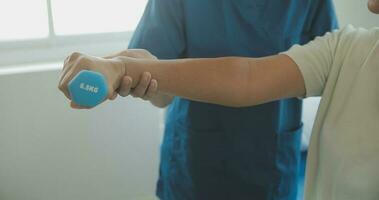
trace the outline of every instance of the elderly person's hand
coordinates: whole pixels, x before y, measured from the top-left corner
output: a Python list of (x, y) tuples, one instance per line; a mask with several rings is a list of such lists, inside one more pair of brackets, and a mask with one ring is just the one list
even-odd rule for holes
[[(118, 89), (122, 79), (126, 72), (125, 66), (123, 62), (116, 58), (109, 58), (109, 59), (91, 56), (75, 52), (66, 58), (59, 83), (59, 89), (64, 93), (66, 97), (72, 100), (68, 89), (68, 85), (74, 77), (78, 73), (83, 70), (87, 70), (96, 72), (100, 73), (105, 76), (108, 93), (106, 99), (114, 99), (117, 95), (116, 90)], [(72, 108), (84, 108), (79, 106), (72, 102), (71, 103)]]

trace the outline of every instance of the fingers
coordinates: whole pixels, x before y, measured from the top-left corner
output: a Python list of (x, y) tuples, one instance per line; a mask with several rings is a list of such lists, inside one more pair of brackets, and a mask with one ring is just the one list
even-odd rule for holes
[(158, 86), (158, 82), (154, 79), (152, 79), (150, 83), (149, 87), (144, 97), (143, 98), (144, 100), (148, 100), (152, 99), (156, 94), (157, 96)]
[(156, 80), (151, 78), (151, 74), (147, 72), (146, 72), (144, 73), (143, 73), (139, 83), (138, 83), (136, 88), (132, 89), (131, 88), (132, 82), (132, 78), (128, 76), (123, 77), (118, 93), (120, 96), (125, 97), (129, 95), (130, 93), (133, 97), (140, 98), (141, 98), (145, 100), (149, 100), (154, 97), (157, 93), (158, 89), (158, 84)]
[(61, 74), (62, 76), (66, 74), (69, 69), (73, 66), (73, 62), (77, 61), (81, 56), (82, 58), (82, 54), (77, 52), (75, 52), (73, 53), (64, 60), (64, 64)]
[(71, 99), (67, 86), (73, 75), (72, 68), (74, 64), (72, 63), (77, 62), (79, 62), (81, 57), (83, 55), (77, 52), (74, 52), (64, 60), (64, 65), (62, 70), (60, 79), (58, 87), (64, 94), (68, 99)]
[(68, 63), (68, 61), (69, 57), (68, 56), (64, 62), (64, 64), (60, 78), (60, 80), (58, 86), (59, 90), (63, 92), (66, 97), (66, 98), (70, 99), (70, 96), (66, 87), (64, 84), (65, 80), (63, 79), (67, 78), (65, 76), (67, 72), (67, 70), (69, 67), (67, 63)]
[(144, 72), (141, 76), (139, 83), (138, 83), (136, 88), (133, 89), (132, 93), (131, 93), (133, 97), (139, 98), (143, 98), (145, 95), (147, 91), (150, 84), (151, 78), (151, 74), (148, 72)]
[(84, 67), (80, 68), (77, 68), (69, 70), (64, 74), (62, 76), (58, 86), (59, 90), (61, 90), (67, 98), (71, 100), (71, 97), (68, 89), (68, 85), (69, 83), (75, 75), (79, 72), (84, 69), (87, 69)]
[(112, 92), (114, 93), (108, 98), (111, 100), (115, 100), (117, 97), (117, 93), (116, 92)]
[(59, 90), (63, 92), (66, 97), (71, 100), (71, 99), (68, 89), (68, 84), (70, 77), (71, 76), (67, 75), (67, 73), (63, 75), (62, 75), (61, 79), (59, 83), (59, 87), (58, 85)]
[(132, 80), (132, 78), (128, 76), (124, 76), (122, 80), (121, 85), (118, 92), (120, 96), (124, 97), (128, 96), (131, 90)]
[(114, 100), (117, 96), (116, 90), (115, 92), (113, 86), (111, 86), (108, 82), (107, 86), (108, 84), (108, 94), (106, 99), (104, 99), (104, 101), (108, 99), (110, 100)]

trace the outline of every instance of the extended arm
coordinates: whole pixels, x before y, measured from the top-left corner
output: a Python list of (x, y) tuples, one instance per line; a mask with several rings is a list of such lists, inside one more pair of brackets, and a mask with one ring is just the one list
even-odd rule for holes
[(257, 59), (251, 58), (231, 57), (208, 59), (191, 59), (169, 60), (149, 60), (120, 57), (126, 69), (126, 74), (137, 80), (142, 71), (149, 71), (159, 83), (158, 91), (171, 95), (179, 96), (193, 100), (236, 107), (255, 105), (279, 99), (286, 98), (303, 96), (305, 93), (305, 87), (303, 78), (300, 71), (291, 58), (285, 55), (278, 55)]

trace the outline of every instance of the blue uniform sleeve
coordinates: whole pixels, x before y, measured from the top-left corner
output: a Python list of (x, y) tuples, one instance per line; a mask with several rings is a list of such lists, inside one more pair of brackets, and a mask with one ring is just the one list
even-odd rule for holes
[(305, 28), (307, 30), (303, 30), (306, 32), (305, 37), (306, 38), (302, 38), (301, 44), (303, 44), (307, 43), (312, 40), (316, 38), (315, 37), (324, 35), (327, 32), (329, 32), (338, 28), (339, 27), (334, 5), (332, 0), (321, 0), (317, 1), (313, 1), (312, 6), (311, 12), (308, 16), (308, 17)]
[(142, 17), (129, 44), (129, 48), (141, 48), (149, 51), (160, 59), (170, 59), (179, 58), (183, 56), (186, 47), (184, 28), (183, 7), (182, 0), (149, 0), (149, 1)]

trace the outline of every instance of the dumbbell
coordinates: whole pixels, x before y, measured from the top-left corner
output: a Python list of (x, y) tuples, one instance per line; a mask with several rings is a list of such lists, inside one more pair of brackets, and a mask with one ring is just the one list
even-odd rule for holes
[(107, 98), (108, 94), (108, 89), (106, 79), (102, 74), (97, 72), (86, 70), (81, 70), (68, 84), (68, 88), (72, 101), (76, 104), (83, 107), (94, 107), (102, 102)]

